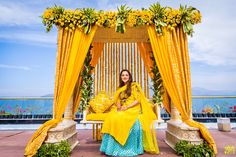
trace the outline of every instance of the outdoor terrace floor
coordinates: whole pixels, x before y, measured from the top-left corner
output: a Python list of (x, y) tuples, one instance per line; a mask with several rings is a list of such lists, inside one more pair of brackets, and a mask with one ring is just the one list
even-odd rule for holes
[[(12, 126), (0, 125), (0, 157), (19, 157), (23, 156), (25, 147), (28, 141), (32, 135), (34, 131), (40, 125), (29, 125), (27, 130), (21, 128), (25, 126)], [(78, 135), (78, 139), (81, 145), (76, 146), (72, 152), (70, 157), (107, 157), (103, 154), (99, 151), (100, 142), (94, 141), (92, 138), (92, 131), (90, 127), (84, 128), (77, 124)], [(210, 131), (212, 135), (215, 140), (219, 153), (216, 157), (236, 157), (236, 154), (232, 155), (224, 155), (224, 146), (233, 146), (236, 150), (236, 131), (235, 122), (233, 124), (231, 132), (221, 132), (217, 130), (214, 123), (211, 124), (213, 125), (207, 124)], [(160, 125), (162, 126), (157, 128), (156, 133), (160, 151), (159, 157), (172, 157), (177, 156), (173, 150), (164, 142), (165, 137), (166, 123)], [(146, 153), (142, 154), (144, 155), (140, 155), (140, 157), (156, 156), (158, 155), (153, 155)], [(12, 130), (9, 129), (11, 126)]]

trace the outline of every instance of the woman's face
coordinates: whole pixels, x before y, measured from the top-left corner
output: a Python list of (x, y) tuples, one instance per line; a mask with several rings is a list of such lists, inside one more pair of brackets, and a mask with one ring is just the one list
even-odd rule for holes
[(121, 77), (122, 81), (126, 84), (129, 79), (129, 73), (127, 71), (123, 71), (121, 75)]

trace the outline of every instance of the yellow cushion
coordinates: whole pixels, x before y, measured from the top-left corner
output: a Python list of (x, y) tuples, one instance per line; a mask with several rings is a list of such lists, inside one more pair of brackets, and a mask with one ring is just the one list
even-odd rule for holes
[(88, 114), (86, 117), (86, 120), (91, 121), (104, 121), (106, 116), (108, 113), (90, 113), (92, 114)]
[(106, 111), (106, 110), (110, 108), (113, 103), (113, 100), (109, 98), (109, 96), (103, 91), (102, 90), (99, 94), (89, 101), (89, 104), (92, 109), (95, 113), (102, 113)]

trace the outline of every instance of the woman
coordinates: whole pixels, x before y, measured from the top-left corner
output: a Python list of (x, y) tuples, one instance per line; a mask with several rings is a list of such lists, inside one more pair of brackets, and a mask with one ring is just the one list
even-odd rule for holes
[(116, 92), (114, 98), (116, 104), (117, 110), (110, 112), (104, 121), (103, 127), (102, 128), (103, 138), (100, 150), (101, 151), (108, 155), (115, 156), (134, 156), (139, 154), (143, 154), (144, 150), (151, 153), (156, 154), (160, 153), (156, 141), (154, 126), (153, 122), (156, 118), (151, 106), (148, 102), (144, 95), (140, 86), (136, 83), (132, 81), (132, 76), (128, 70), (122, 70), (120, 74), (120, 83), (119, 88)]

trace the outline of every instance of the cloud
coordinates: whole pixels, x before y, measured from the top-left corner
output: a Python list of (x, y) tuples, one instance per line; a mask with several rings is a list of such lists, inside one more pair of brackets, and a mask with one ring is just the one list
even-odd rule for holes
[(142, 7), (147, 8), (152, 4), (156, 3), (156, 1), (154, 0), (139, 1), (135, 1), (125, 0), (121, 1), (113, 0), (114, 1), (106, 0), (100, 0), (98, 1), (97, 2), (97, 9), (108, 10), (112, 10), (117, 11), (117, 7), (118, 7), (125, 4), (129, 7), (133, 9), (141, 9)]
[(57, 41), (57, 37), (56, 32), (54, 33), (52, 32), (48, 33), (36, 31), (19, 31), (15, 30), (13, 31), (0, 31), (0, 40), (9, 41), (15, 41), (28, 42), (28, 44), (32, 44), (36, 43), (46, 45), (55, 45)]
[(235, 42), (236, 30), (235, 32), (236, 25), (235, 16), (236, 12), (234, 8), (233, 10), (230, 5), (234, 5), (234, 4), (222, 2), (217, 1), (217, 3), (211, 6), (204, 6), (202, 10), (203, 17), (202, 18), (202, 23), (194, 27), (195, 32), (193, 38), (189, 38), (190, 51), (191, 61), (196, 62), (205, 63), (209, 65), (215, 65), (213, 66), (222, 65), (236, 65), (236, 55), (235, 51), (236, 47)]
[(16, 3), (12, 3), (11, 2), (4, 4), (0, 4), (0, 8), (1, 12), (0, 17), (0, 25), (5, 26), (25, 25), (37, 24), (41, 23), (41, 19), (39, 18), (40, 14), (31, 9), (28, 8), (22, 4)]
[(191, 78), (192, 82), (192, 86), (195, 87), (200, 87), (215, 90), (230, 90), (235, 91), (236, 87), (235, 81), (236, 75), (235, 73), (231, 72), (222, 72), (214, 73), (207, 71), (209, 72), (203, 72), (193, 73)]
[[(210, 65), (236, 65), (236, 56), (235, 52), (236, 46), (234, 43), (236, 33), (234, 30), (236, 26), (236, 22), (235, 24), (231, 24), (225, 20), (224, 21), (224, 26), (217, 26), (217, 24), (209, 24), (207, 21), (203, 26), (196, 29), (196, 33), (195, 33), (193, 38), (189, 40), (190, 46), (190, 53), (191, 59), (192, 61), (196, 61), (206, 63)], [(213, 25), (216, 25), (215, 28), (212, 28)]]
[(31, 70), (31, 68), (26, 66), (20, 66), (12, 65), (0, 64), (0, 68), (13, 69), (21, 70), (25, 70), (26, 71)]

